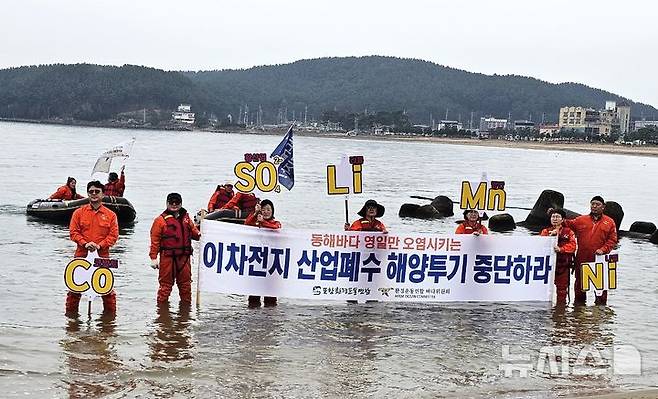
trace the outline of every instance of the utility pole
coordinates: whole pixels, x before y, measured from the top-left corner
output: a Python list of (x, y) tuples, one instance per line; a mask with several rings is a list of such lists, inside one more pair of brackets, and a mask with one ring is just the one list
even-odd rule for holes
[(304, 124), (306, 127), (307, 123), (307, 117), (308, 109), (308, 105), (305, 105), (304, 120)]
[(473, 121), (474, 113), (475, 112), (471, 111), (470, 116), (469, 126), (469, 130), (472, 130)]
[(446, 108), (446, 112), (444, 120), (448, 120), (448, 116), (449, 108)]

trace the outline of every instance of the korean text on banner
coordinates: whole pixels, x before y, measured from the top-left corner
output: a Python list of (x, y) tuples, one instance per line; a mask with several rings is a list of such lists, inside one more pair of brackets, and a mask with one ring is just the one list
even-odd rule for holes
[(199, 284), (202, 291), (232, 294), (257, 295), (311, 299), (402, 301), (548, 301), (552, 300), (555, 258), (553, 250), (554, 237), (497, 236), (394, 234), (283, 229), (271, 230), (207, 220), (202, 225)]

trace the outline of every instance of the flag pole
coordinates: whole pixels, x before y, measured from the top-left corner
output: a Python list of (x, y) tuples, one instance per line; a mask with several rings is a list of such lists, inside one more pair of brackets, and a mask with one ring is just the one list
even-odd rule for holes
[(92, 299), (88, 300), (88, 317), (91, 318), (92, 306), (92, 300), (90, 300)]

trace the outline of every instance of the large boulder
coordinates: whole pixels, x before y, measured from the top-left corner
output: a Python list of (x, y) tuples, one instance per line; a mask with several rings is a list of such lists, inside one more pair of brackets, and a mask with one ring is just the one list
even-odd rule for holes
[(421, 205), (415, 204), (406, 203), (401, 206), (399, 213), (398, 212), (399, 217), (415, 217), (416, 213), (416, 212), (420, 206)]
[(434, 219), (443, 217), (443, 215), (438, 211), (430, 204), (426, 205), (424, 205), (419, 207), (416, 211), (414, 217), (422, 219)]
[(657, 229), (655, 224), (651, 222), (636, 221), (631, 224), (629, 231), (632, 232), (647, 234), (651, 234), (654, 233)]
[(453, 202), (449, 197), (440, 195), (436, 197), (432, 200), (431, 205), (442, 215), (448, 217), (454, 215), (453, 208)]
[(489, 219), (488, 224), (490, 230), (498, 232), (502, 232), (514, 230), (516, 226), (515, 222), (513, 218), (510, 214), (504, 213), (502, 214), (498, 214), (494, 215)]
[(564, 197), (562, 193), (552, 190), (544, 190), (540, 195), (526, 219), (521, 225), (531, 228), (538, 228), (547, 226), (551, 223), (547, 213), (549, 208), (563, 208), (564, 202)]
[(605, 205), (604, 214), (610, 217), (614, 220), (616, 225), (616, 229), (619, 230), (622, 221), (624, 216), (624, 212), (621, 206), (617, 203), (613, 201), (606, 201)]

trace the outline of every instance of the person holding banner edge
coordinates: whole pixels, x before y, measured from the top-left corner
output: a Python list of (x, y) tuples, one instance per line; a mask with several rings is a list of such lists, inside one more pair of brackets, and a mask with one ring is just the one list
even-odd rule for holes
[(480, 215), (478, 210), (474, 209), (466, 209), (463, 213), (464, 217), (464, 221), (456, 228), (455, 234), (471, 234), (476, 236), (488, 234), (488, 229), (482, 225)]
[[(99, 181), (95, 180), (87, 183), (87, 191), (90, 203), (79, 208), (73, 213), (69, 226), (70, 232), (70, 239), (76, 243), (77, 247), (74, 256), (78, 258), (86, 258), (89, 252), (97, 251), (99, 257), (109, 257), (109, 248), (116, 243), (118, 236), (118, 223), (116, 213), (102, 205), (104, 185)], [(79, 293), (68, 292), (66, 300), (66, 316), (72, 316), (77, 315), (81, 296)], [(114, 290), (106, 295), (102, 296), (104, 309), (104, 313), (112, 315), (116, 314), (116, 294)]]
[(175, 282), (177, 284), (181, 303), (191, 304), (191, 284), (192, 280), (190, 259), (192, 254), (191, 240), (200, 240), (200, 233), (197, 227), (190, 218), (186, 210), (182, 206), (182, 196), (177, 193), (169, 193), (167, 197), (167, 209), (153, 221), (150, 233), (151, 240), (149, 256), (151, 260), (151, 267), (159, 270), (159, 288), (157, 294), (158, 305), (165, 304), (168, 300)]
[(565, 306), (567, 302), (567, 295), (569, 287), (569, 275), (574, 266), (574, 256), (576, 249), (576, 240), (575, 233), (568, 227), (563, 226), (563, 223), (566, 218), (566, 214), (564, 210), (560, 209), (553, 209), (549, 214), (550, 216), (551, 226), (544, 229), (540, 232), (541, 236), (557, 236), (557, 244), (553, 247), (556, 254), (556, 269), (554, 282), (556, 287), (557, 300), (556, 303), (559, 306)]
[[(271, 229), (281, 229), (281, 223), (274, 218), (274, 206), (272, 201), (268, 199), (264, 199), (259, 204), (255, 205), (255, 210), (246, 219), (244, 223), (246, 225)], [(248, 301), (249, 307), (260, 307), (260, 296), (249, 296)], [(264, 299), (264, 304), (266, 307), (271, 306), (277, 306), (277, 298), (265, 296)]]
[(376, 218), (382, 217), (385, 212), (385, 207), (374, 200), (370, 199), (365, 202), (365, 204), (357, 214), (362, 217), (351, 224), (345, 223), (344, 227), (345, 231), (357, 231), (380, 232), (387, 234), (388, 232), (384, 224)]

